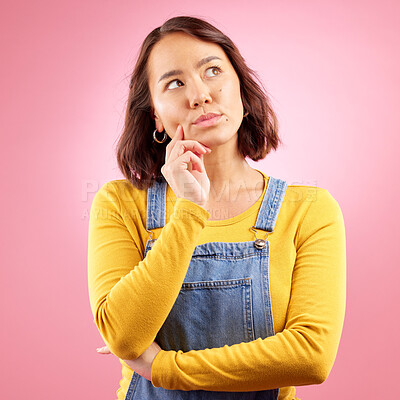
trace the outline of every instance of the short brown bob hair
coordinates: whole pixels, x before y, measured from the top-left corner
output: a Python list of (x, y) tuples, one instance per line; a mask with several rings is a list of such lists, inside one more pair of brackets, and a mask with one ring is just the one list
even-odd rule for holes
[(244, 110), (250, 114), (243, 120), (238, 132), (238, 147), (243, 157), (248, 157), (255, 161), (263, 159), (272, 149), (276, 150), (281, 141), (278, 135), (278, 122), (267, 95), (255, 72), (248, 67), (232, 40), (212, 25), (204, 20), (188, 16), (178, 16), (168, 20), (161, 26), (153, 30), (145, 39), (141, 47), (134, 70), (131, 76), (129, 97), (127, 103), (124, 128), (117, 144), (117, 162), (122, 173), (134, 186), (142, 189), (147, 188), (155, 181), (162, 177), (161, 168), (165, 162), (165, 148), (171, 140), (169, 136), (164, 143), (155, 143), (152, 134), (155, 128), (152, 112), (150, 91), (148, 85), (147, 64), (151, 51), (155, 44), (168, 34), (175, 32), (183, 32), (204, 41), (218, 44), (225, 52), (236, 72), (240, 82), (241, 94)]

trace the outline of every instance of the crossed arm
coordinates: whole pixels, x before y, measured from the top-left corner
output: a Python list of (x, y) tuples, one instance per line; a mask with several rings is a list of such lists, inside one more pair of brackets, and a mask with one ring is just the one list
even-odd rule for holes
[[(291, 282), (291, 295), (283, 331), (264, 339), (219, 348), (182, 352), (160, 350), (153, 343), (179, 292), (197, 240), (208, 216), (207, 211), (187, 200), (178, 199), (173, 215), (162, 231), (159, 238), (144, 260), (118, 209), (112, 218), (91, 220), (89, 247), (89, 283), (91, 303), (97, 325), (103, 337), (113, 354), (126, 361), (139, 374), (143, 367), (143, 376), (152, 380), (153, 385), (169, 389), (227, 391), (245, 391), (266, 390), (279, 387), (320, 383), (326, 379), (333, 365), (338, 346), (343, 323), (345, 302), (345, 242), (343, 218), (339, 207), (327, 191), (318, 203), (311, 204), (302, 222)], [(183, 209), (191, 217), (183, 220), (177, 217)], [(177, 235), (177, 240), (167, 240)]]

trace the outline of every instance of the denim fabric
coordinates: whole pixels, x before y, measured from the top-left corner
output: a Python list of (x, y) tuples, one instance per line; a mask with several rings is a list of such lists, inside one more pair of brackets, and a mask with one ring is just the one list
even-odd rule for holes
[[(185, 351), (220, 347), (267, 337), (275, 334), (274, 330), (271, 305), (269, 279), (269, 267), (270, 249), (269, 242), (261, 249), (256, 248), (253, 241), (245, 242), (210, 242), (196, 246), (179, 295), (170, 313), (155, 339), (163, 350), (180, 350)], [(156, 388), (148, 381), (134, 372), (125, 400), (170, 399), (222, 400), (251, 399), (278, 400), (279, 389), (249, 392), (182, 391)], [(271, 176), (257, 217), (255, 228), (269, 232), (273, 232), (277, 218), (287, 187), (286, 182)], [(148, 190), (147, 215), (147, 230), (165, 226), (167, 184), (164, 178), (154, 183)], [(145, 256), (151, 248), (152, 242), (148, 239), (145, 250)]]

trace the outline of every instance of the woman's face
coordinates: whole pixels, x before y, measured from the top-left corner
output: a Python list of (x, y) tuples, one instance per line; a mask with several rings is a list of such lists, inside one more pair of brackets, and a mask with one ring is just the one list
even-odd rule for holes
[(169, 34), (158, 42), (151, 51), (147, 66), (150, 92), (157, 130), (162, 133), (163, 128), (172, 139), (179, 124), (183, 127), (185, 139), (196, 140), (210, 147), (218, 146), (232, 140), (237, 140), (237, 132), (242, 122), (243, 116), (243, 108), (240, 91), (240, 83), (236, 72), (222, 48), (216, 44), (202, 41), (184, 33), (179, 32)]

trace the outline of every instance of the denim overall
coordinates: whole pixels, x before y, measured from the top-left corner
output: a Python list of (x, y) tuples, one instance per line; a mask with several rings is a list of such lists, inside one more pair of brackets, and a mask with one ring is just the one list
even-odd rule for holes
[[(269, 273), (270, 244), (268, 240), (256, 239), (255, 241), (237, 242), (209, 242), (196, 246), (179, 294), (171, 311), (156, 337), (156, 341), (163, 350), (187, 351), (218, 347), (252, 341), (258, 338), (265, 338), (275, 334), (274, 330), (270, 296)], [(218, 399), (225, 400), (246, 399), (278, 400), (279, 389), (249, 392), (223, 392), (196, 390), (192, 391), (169, 390), (154, 387), (152, 383), (134, 372), (126, 395), (125, 400), (142, 400), (195, 399), (199, 400)], [(258, 214), (254, 228), (269, 232), (273, 232), (278, 215), (287, 187), (287, 182), (270, 177), (266, 191)], [(166, 192), (167, 184), (163, 176), (160, 181), (156, 181), (148, 190), (147, 199), (147, 230), (163, 227), (166, 222)], [(144, 255), (150, 250), (156, 239), (148, 239)]]

